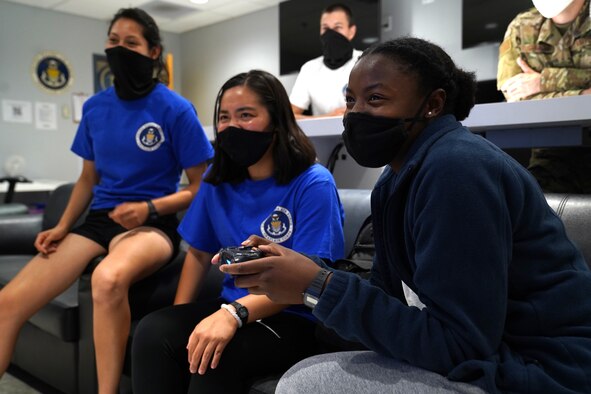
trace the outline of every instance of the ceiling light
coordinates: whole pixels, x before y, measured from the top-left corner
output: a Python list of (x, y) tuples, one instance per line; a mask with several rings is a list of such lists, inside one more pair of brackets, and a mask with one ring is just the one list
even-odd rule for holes
[(208, 3), (208, 0), (190, 0), (191, 3), (196, 4), (204, 4)]

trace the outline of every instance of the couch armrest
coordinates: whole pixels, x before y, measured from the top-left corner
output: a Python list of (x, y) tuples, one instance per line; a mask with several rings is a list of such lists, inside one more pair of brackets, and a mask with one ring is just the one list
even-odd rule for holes
[(546, 193), (545, 196), (549, 205), (561, 219), (565, 227), (568, 236), (574, 244), (578, 247), (590, 268), (591, 268), (591, 237), (588, 236), (591, 232), (591, 198), (589, 195), (577, 194), (558, 194)]
[(0, 216), (0, 254), (24, 254), (33, 255), (37, 253), (34, 247), (34, 242), (37, 235), (42, 229), (42, 214), (20, 214), (18, 215)]

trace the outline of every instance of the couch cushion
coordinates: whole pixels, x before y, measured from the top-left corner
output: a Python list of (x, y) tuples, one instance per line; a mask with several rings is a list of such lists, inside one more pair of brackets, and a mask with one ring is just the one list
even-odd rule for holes
[[(29, 320), (30, 323), (47, 332), (67, 342), (73, 342), (78, 340), (79, 333), (78, 330), (78, 280), (74, 284), (44, 307)], [(34, 256), (28, 255), (2, 255), (0, 258), (0, 287), (4, 287), (24, 266)]]
[(565, 225), (567, 234), (571, 240), (580, 250), (591, 269), (591, 237), (588, 236), (591, 232), (591, 198), (586, 195), (546, 194), (545, 196), (549, 205), (557, 214), (561, 219)]
[(0, 217), (0, 235), (0, 254), (5, 255), (9, 254), (13, 255), (17, 254), (22, 255), (33, 255), (37, 253), (34, 244), (37, 235), (42, 229), (42, 214), (24, 214), (22, 215), (12, 215)]

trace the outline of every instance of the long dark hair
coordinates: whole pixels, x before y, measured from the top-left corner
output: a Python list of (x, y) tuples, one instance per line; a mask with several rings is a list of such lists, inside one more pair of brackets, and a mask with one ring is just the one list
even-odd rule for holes
[(374, 54), (381, 54), (391, 59), (402, 71), (416, 76), (421, 91), (426, 94), (440, 88), (446, 92), (446, 102), (442, 114), (454, 114), (457, 120), (463, 120), (468, 116), (475, 103), (476, 82), (474, 73), (465, 71), (457, 67), (448, 54), (437, 45), (422, 39), (410, 37), (403, 37), (377, 44), (364, 51), (362, 57)]
[(212, 166), (204, 180), (215, 185), (225, 182), (240, 182), (250, 177), (247, 168), (236, 165), (219, 146), (217, 137), (218, 133), (217, 126), (221, 100), (226, 91), (237, 86), (246, 86), (256, 94), (269, 113), (272, 127), (277, 135), (273, 144), (274, 176), (279, 184), (286, 184), (313, 164), (316, 159), (316, 152), (311, 142), (298, 125), (295, 119), (287, 93), (281, 82), (270, 73), (259, 70), (252, 70), (246, 73), (239, 74), (226, 81), (218, 93), (215, 104), (214, 117), (214, 129), (216, 138), (215, 151)]
[(155, 61), (155, 70), (159, 80), (164, 82), (168, 81), (168, 74), (163, 59), (164, 48), (163, 47), (159, 29), (154, 19), (145, 11), (139, 8), (121, 8), (114, 16), (110, 22), (108, 30), (108, 34), (110, 34), (113, 24), (118, 20), (122, 18), (133, 20), (141, 26), (143, 35), (147, 42), (150, 50), (158, 46), (161, 50), (159, 56)]

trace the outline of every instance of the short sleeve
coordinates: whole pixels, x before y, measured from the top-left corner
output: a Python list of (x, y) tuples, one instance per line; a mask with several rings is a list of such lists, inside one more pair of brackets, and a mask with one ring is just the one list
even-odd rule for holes
[(306, 64), (304, 64), (301, 69), (297, 77), (289, 98), (292, 105), (294, 105), (302, 109), (306, 110), (311, 104), (311, 100), (308, 86), (310, 82), (309, 79), (309, 73), (307, 70)]
[(94, 161), (94, 155), (92, 139), (90, 133), (88, 126), (87, 117), (83, 116), (78, 128), (73, 142), (71, 147), (71, 151), (85, 160)]
[(178, 231), (182, 238), (193, 248), (206, 252), (213, 253), (220, 249), (220, 245), (215, 233), (213, 225), (211, 221), (207, 204), (208, 198), (212, 197), (213, 186), (206, 182), (202, 182), (199, 191), (193, 200), (187, 212), (183, 218), (178, 228)]
[(213, 157), (213, 148), (207, 137), (195, 110), (193, 106), (183, 111), (178, 115), (173, 127), (174, 131), (172, 143), (180, 164), (185, 169), (200, 164)]
[(297, 213), (292, 248), (296, 251), (329, 259), (333, 261), (344, 257), (344, 241), (343, 226), (344, 216), (343, 209), (334, 182), (328, 173), (326, 180), (315, 181), (306, 186), (299, 198), (296, 208)]

